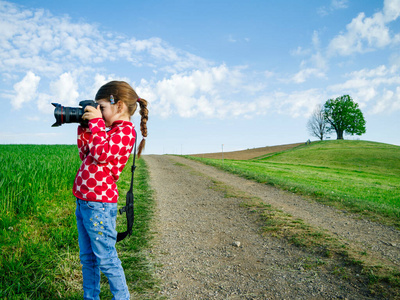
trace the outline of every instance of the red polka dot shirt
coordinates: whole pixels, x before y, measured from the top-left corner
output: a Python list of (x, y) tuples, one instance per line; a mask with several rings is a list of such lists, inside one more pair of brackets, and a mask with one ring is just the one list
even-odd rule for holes
[(88, 201), (106, 202), (115, 203), (118, 199), (118, 192), (116, 183), (119, 178), (120, 174), (125, 166), (131, 153), (136, 137), (133, 124), (131, 122), (119, 120), (114, 122), (109, 131), (106, 131), (104, 120), (100, 118), (89, 120), (89, 128), (84, 128), (78, 125), (78, 134), (77, 143), (82, 164), (77, 173), (73, 187), (73, 193), (77, 198)]

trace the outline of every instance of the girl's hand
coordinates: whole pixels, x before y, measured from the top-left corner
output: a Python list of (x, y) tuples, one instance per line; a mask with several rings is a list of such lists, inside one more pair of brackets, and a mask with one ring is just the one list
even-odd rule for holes
[(89, 120), (98, 118), (102, 118), (102, 114), (101, 109), (99, 104), (96, 109), (92, 106), (89, 106), (89, 105), (85, 107), (85, 112), (82, 117), (82, 119)]

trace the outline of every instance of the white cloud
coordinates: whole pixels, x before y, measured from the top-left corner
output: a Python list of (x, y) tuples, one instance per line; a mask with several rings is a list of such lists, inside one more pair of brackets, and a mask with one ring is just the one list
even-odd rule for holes
[(57, 81), (51, 83), (50, 86), (53, 96), (65, 106), (71, 106), (76, 105), (79, 96), (78, 87), (76, 80), (70, 73), (63, 73)]
[(383, 48), (391, 44), (400, 42), (399, 34), (392, 35), (387, 25), (398, 18), (400, 14), (400, 0), (386, 0), (382, 11), (376, 13), (371, 17), (366, 17), (364, 12), (361, 13), (346, 26), (346, 32), (340, 34), (331, 40), (328, 48), (330, 54), (334, 55), (337, 54), (346, 56), (355, 53), (362, 53), (374, 50), (378, 48)]
[(312, 78), (326, 78), (326, 72), (328, 69), (327, 64), (327, 60), (321, 52), (320, 47), (320, 40), (318, 31), (314, 30), (311, 41), (314, 53), (312, 54), (312, 50), (303, 50), (300, 46), (290, 54), (295, 55), (302, 55), (309, 54), (309, 59), (302, 59), (300, 66), (300, 70), (290, 78), (289, 82), (299, 83), (303, 83)]
[(299, 46), (294, 50), (291, 50), (290, 53), (291, 55), (296, 56), (300, 56), (309, 55), (311, 53), (311, 49), (304, 49), (303, 47)]
[(384, 3), (383, 14), (385, 18), (386, 22), (390, 22), (396, 20), (400, 15), (400, 0), (385, 0)]
[(233, 117), (243, 115), (250, 116), (266, 113), (266, 108), (270, 108), (270, 99), (262, 94), (265, 92), (265, 79), (272, 77), (273, 73), (269, 72), (263, 72), (258, 82), (249, 80), (250, 74), (246, 73), (246, 68), (242, 67), (230, 68), (223, 64), (219, 66), (201, 70), (194, 70), (190, 72), (178, 73), (154, 82), (149, 82), (143, 79), (137, 89), (140, 96), (150, 101), (153, 113), (160, 115), (164, 117), (168, 117), (175, 114), (185, 118), (197, 116), (204, 116), (210, 118), (220, 118)]
[(153, 66), (157, 62), (157, 68), (170, 72), (182, 71), (189, 68), (210, 66), (210, 62), (197, 56), (175, 48), (171, 46), (161, 39), (156, 37), (143, 40), (138, 40), (114, 33), (100, 31), (98, 26), (90, 24), (73, 22), (67, 17), (56, 17), (46, 10), (38, 9), (29, 10), (12, 3), (1, 1), (0, 6), (0, 72), (11, 71), (31, 70), (36, 73), (46, 77), (57, 76), (65, 72), (71, 72), (78, 65), (96, 64), (118, 60), (127, 61), (136, 66)]
[(325, 78), (325, 73), (320, 70), (316, 68), (307, 68), (301, 70), (292, 77), (292, 80), (296, 83), (301, 83), (305, 82), (308, 78), (313, 77)]
[(50, 104), (52, 103), (56, 103), (63, 104), (54, 97), (48, 94), (44, 93), (39, 93), (37, 98), (37, 106), (39, 110), (40, 111), (44, 113), (49, 113), (47, 114), (53, 113), (54, 109), (54, 107)]
[(29, 102), (35, 97), (38, 86), (40, 80), (40, 76), (35, 75), (33, 72), (29, 71), (23, 79), (19, 82), (14, 85), (15, 96), (10, 96), (12, 106), (16, 109), (20, 109), (24, 103)]
[(318, 31), (314, 30), (312, 38), (312, 42), (313, 46), (315, 49), (319, 49), (320, 44), (320, 40)]
[(257, 77), (260, 82), (251, 79), (251, 73), (244, 68), (230, 68), (224, 65), (208, 69), (176, 74), (155, 82), (142, 81), (137, 89), (138, 93), (150, 101), (153, 113), (166, 117), (176, 115), (186, 118), (197, 116), (203, 116), (209, 118), (227, 118), (240, 116), (251, 118), (255, 116), (276, 113), (288, 115), (294, 117), (308, 116), (317, 102), (324, 98), (317, 89), (287, 93), (277, 93), (266, 90), (266, 84), (261, 82), (268, 76), (272, 77), (272, 73), (266, 71), (265, 77)]
[(392, 113), (400, 110), (400, 87), (398, 87), (394, 90), (388, 90), (384, 89), (380, 96), (373, 107), (372, 106), (371, 113), (373, 114)]
[(331, 0), (331, 2), (329, 6), (323, 6), (319, 8), (318, 7), (318, 12), (321, 16), (325, 16), (328, 15), (333, 12), (340, 9), (344, 9), (348, 7), (348, 0)]
[(331, 5), (332, 8), (335, 9), (344, 9), (348, 7), (348, 0), (332, 0)]
[[(0, 72), (8, 74), (30, 68), (39, 76), (46, 77), (44, 91), (36, 94), (39, 111), (50, 113), (53, 109), (50, 102), (56, 102), (66, 106), (76, 106), (80, 97), (93, 98), (99, 87), (110, 80), (123, 80), (130, 82), (130, 78), (119, 78), (102, 67), (107, 63), (130, 63), (138, 68), (154, 69), (156, 76), (148, 80), (141, 80), (136, 89), (139, 95), (149, 100), (152, 112), (167, 117), (175, 114), (184, 117), (200, 116), (222, 118), (236, 116), (250, 116), (276, 111), (298, 116), (298, 112), (285, 112), (281, 108), (281, 100), (274, 97), (271, 91), (266, 92), (266, 87), (274, 81), (276, 74), (269, 71), (249, 71), (246, 66), (229, 67), (224, 64), (215, 67), (212, 62), (182, 50), (174, 48), (158, 37), (141, 40), (124, 37), (116, 33), (101, 31), (98, 26), (89, 24), (72, 22), (67, 16), (57, 17), (45, 10), (32, 10), (24, 9), (17, 5), (0, 1), (0, 22), (7, 27), (0, 27)], [(299, 82), (313, 76), (323, 77), (321, 58), (316, 54), (309, 59), (295, 79)], [(319, 47), (318, 32), (313, 34), (313, 47)], [(302, 107), (300, 114), (305, 113)]]
[[(364, 69), (352, 72), (346, 75), (349, 79), (343, 83), (329, 86), (328, 90), (336, 93), (349, 94), (360, 103), (361, 108), (367, 108), (369, 113), (375, 114), (380, 113), (389, 112), (389, 113), (400, 109), (399, 104), (399, 96), (400, 76), (398, 72), (399, 68), (395, 66), (388, 68), (383, 65), (373, 69)], [(365, 104), (370, 101), (372, 103), (368, 108)]]
[[(87, 89), (85, 93), (85, 99), (94, 99), (100, 87), (108, 82), (117, 80), (118, 81), (124, 81), (130, 83), (130, 78), (118, 76), (114, 74), (109, 74), (106, 76), (100, 74), (96, 74), (94, 77), (93, 82)], [(135, 86), (131, 84), (133, 87)]]
[(289, 115), (295, 118), (300, 117), (307, 117), (311, 114), (314, 109), (316, 104), (321, 103), (322, 99), (326, 99), (326, 95), (323, 94), (321, 90), (315, 89), (308, 89), (310, 90), (296, 91), (290, 93), (286, 93), (280, 92), (274, 94), (274, 104), (280, 114), (284, 114)]
[[(24, 103), (35, 100), (41, 112), (52, 112), (51, 102), (57, 102), (67, 106), (76, 106), (79, 100), (93, 98), (100, 86), (111, 80), (122, 80), (132, 83), (131, 79), (118, 75), (118, 65), (129, 64), (135, 67), (135, 75), (145, 71), (147, 80), (141, 79), (136, 87), (138, 94), (149, 101), (152, 113), (166, 117), (176, 115), (184, 118), (199, 116), (211, 118), (225, 118), (239, 116), (250, 117), (272, 113), (284, 114), (293, 117), (307, 117), (316, 104), (327, 99), (326, 93), (342, 95), (348, 92), (372, 113), (382, 113), (399, 107), (398, 88), (400, 84), (397, 69), (384, 66), (348, 73), (345, 81), (327, 88), (300, 90), (282, 93), (276, 79), (284, 75), (275, 72), (249, 70), (247, 66), (229, 66), (215, 63), (174, 47), (157, 37), (140, 40), (111, 32), (104, 32), (96, 25), (74, 22), (67, 17), (57, 17), (45, 10), (24, 9), (17, 5), (0, 1), (0, 71), (3, 81), (21, 92), (7, 91), (3, 94), (17, 94), (17, 104), (13, 104), (17, 109)], [(389, 29), (388, 24), (400, 16), (399, 0), (385, 1), (383, 10), (370, 17), (360, 14), (348, 25), (345, 32), (335, 36), (328, 48), (323, 45), (323, 35), (315, 30), (311, 36), (309, 49), (299, 47), (291, 54), (305, 56), (296, 73), (287, 75), (285, 84), (292, 83), (302, 84), (313, 79), (327, 79), (329, 70), (327, 53), (330, 46), (335, 45), (333, 53), (340, 54), (360, 52), (391, 45), (400, 39)], [(347, 1), (331, 1), (330, 10), (347, 8)], [(349, 48), (340, 48), (340, 42), (350, 42)], [(22, 77), (19, 72), (27, 74), (21, 82), (14, 83)], [(232, 41), (244, 41), (231, 35)], [(108, 63), (115, 64), (110, 73)], [(397, 61), (399, 56), (393, 56), (392, 60)], [(42, 91), (38, 92), (39, 79)]]
[(78, 103), (79, 91), (78, 93), (79, 88), (75, 77), (70, 73), (62, 73), (57, 80), (50, 82), (50, 93), (40, 93), (37, 101), (38, 109), (43, 112), (48, 113), (52, 112), (55, 108), (50, 103), (58, 103), (64, 106), (69, 106), (76, 107)]
[[(223, 90), (227, 90), (239, 80), (240, 73), (234, 70), (230, 70), (224, 65), (220, 66), (205, 70), (195, 70), (189, 73), (174, 74), (169, 78), (165, 78), (157, 82), (154, 88), (158, 97), (157, 106), (157, 110), (161, 115), (166, 116), (170, 115), (174, 109), (182, 117), (191, 117), (203, 112), (209, 116), (219, 114), (214, 104), (220, 100), (220, 95)], [(221, 104), (225, 102), (224, 100)]]
[[(130, 79), (113, 74), (99, 75), (107, 72), (104, 66), (106, 62), (119, 63), (130, 63), (137, 67), (153, 68), (161, 77), (163, 73), (172, 74), (197, 69), (201, 70), (209, 69), (213, 63), (207, 60), (182, 50), (174, 48), (160, 38), (155, 37), (143, 40), (128, 38), (117, 33), (103, 32), (95, 25), (73, 22), (67, 16), (59, 17), (53, 16), (49, 11), (40, 9), (26, 9), (21, 6), (8, 2), (0, 1), (0, 70), (3, 80), (14, 81), (15, 73), (24, 72), (31, 72), (24, 82), (17, 85), (18, 89), (33, 89), (33, 81), (29, 87), (27, 80), (38, 78), (45, 78), (44, 83), (49, 85), (43, 88), (44, 92), (41, 92), (37, 101), (38, 107), (42, 112), (49, 112), (51, 108), (50, 102), (57, 102), (70, 106), (76, 106), (80, 95), (93, 98), (99, 87), (106, 82), (112, 80), (124, 80), (130, 83)], [(20, 107), (23, 102), (32, 100), (34, 96), (29, 96), (21, 91), (17, 98), (15, 107)], [(12, 91), (7, 92), (3, 93), (11, 95)], [(37, 77), (31, 77), (34, 72)]]

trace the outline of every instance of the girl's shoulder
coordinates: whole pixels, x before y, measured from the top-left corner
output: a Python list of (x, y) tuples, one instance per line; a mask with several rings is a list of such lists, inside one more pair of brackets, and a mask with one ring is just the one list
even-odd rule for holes
[(131, 135), (135, 136), (136, 135), (135, 133), (134, 126), (132, 122), (128, 121), (116, 120), (112, 125), (109, 131), (108, 130), (108, 135), (111, 135), (117, 133), (124, 135)]
[[(109, 141), (115, 145), (112, 147), (115, 147), (114, 152), (119, 152), (115, 149), (127, 148), (126, 147), (132, 148), (136, 139), (136, 132), (132, 123), (127, 121), (121, 121), (117, 123), (115, 121), (110, 131), (107, 132)], [(115, 148), (118, 146), (120, 148)]]
[(116, 120), (112, 125), (111, 128), (118, 127), (134, 127), (133, 123), (129, 121), (120, 120)]

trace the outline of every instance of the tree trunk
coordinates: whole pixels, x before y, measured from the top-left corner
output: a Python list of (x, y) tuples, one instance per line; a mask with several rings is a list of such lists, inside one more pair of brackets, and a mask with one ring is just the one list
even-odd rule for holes
[(343, 130), (338, 130), (337, 133), (337, 138), (339, 141), (339, 139), (343, 140)]

